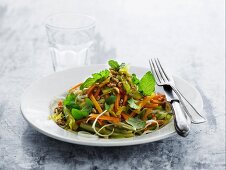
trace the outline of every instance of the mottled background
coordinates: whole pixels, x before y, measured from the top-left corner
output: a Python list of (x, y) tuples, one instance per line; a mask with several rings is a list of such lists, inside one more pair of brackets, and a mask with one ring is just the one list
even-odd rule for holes
[[(225, 168), (225, 7), (225, 2), (221, 0), (176, 0), (172, 1), (162, 0), (155, 1), (149, 0), (60, 0), (0, 0), (0, 123), (0, 169), (89, 169), (93, 170), (114, 169), (215, 169), (220, 170)], [(204, 109), (207, 114), (208, 123), (192, 126), (191, 134), (185, 139), (177, 136), (153, 143), (135, 146), (108, 148), (89, 147), (70, 144), (55, 140), (45, 136), (32, 129), (22, 117), (20, 109), (20, 98), (25, 89), (34, 81), (53, 72), (49, 54), (46, 33), (44, 27), (44, 21), (49, 14), (64, 11), (82, 13), (94, 16), (97, 20), (97, 28), (93, 53), (92, 63), (105, 63), (110, 57), (118, 60), (128, 62), (133, 65), (143, 66), (147, 67), (147, 59), (154, 56), (160, 57), (162, 61), (170, 67), (171, 72), (180, 76), (188, 81), (198, 89), (202, 95), (204, 102)]]

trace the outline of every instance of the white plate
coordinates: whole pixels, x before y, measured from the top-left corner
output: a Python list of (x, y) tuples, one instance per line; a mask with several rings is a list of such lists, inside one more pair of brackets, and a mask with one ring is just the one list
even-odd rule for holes
[[(51, 113), (50, 112), (50, 103), (56, 98), (60, 95), (64, 93), (70, 88), (76, 84), (83, 81), (93, 73), (97, 72), (105, 68), (109, 68), (105, 65), (91, 65), (93, 66), (78, 67), (60, 72), (57, 72), (42, 79), (36, 82), (29, 87), (26, 91), (22, 97), (21, 102), (21, 107), (22, 113), (24, 117), (29, 123), (33, 127), (38, 131), (48, 136), (59, 140), (76, 144), (96, 146), (121, 146), (141, 144), (155, 141), (163, 139), (175, 135), (175, 131), (173, 121), (164, 127), (159, 130), (152, 133), (146, 135), (138, 136), (131, 138), (119, 139), (115, 139), (87, 138), (79, 136), (75, 133), (70, 132), (65, 130), (61, 128), (53, 121), (48, 119), (48, 117)], [(193, 103), (198, 110), (202, 110), (203, 106), (203, 102), (201, 96), (197, 90), (185, 81), (177, 77), (174, 77), (177, 87), (182, 90), (182, 91), (188, 99), (192, 99)], [(147, 68), (135, 67), (130, 66), (130, 73), (136, 73), (139, 78), (149, 70)]]

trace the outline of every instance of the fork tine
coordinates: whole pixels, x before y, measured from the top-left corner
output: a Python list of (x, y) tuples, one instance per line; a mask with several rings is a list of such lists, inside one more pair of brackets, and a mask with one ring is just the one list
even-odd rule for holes
[(162, 80), (161, 75), (160, 75), (155, 63), (152, 58), (151, 61), (152, 65), (155, 75), (158, 77), (159, 83), (162, 83)]
[(156, 60), (161, 70), (160, 72), (162, 72), (167, 80), (170, 81), (170, 79), (164, 70), (158, 58), (156, 58)]
[(152, 74), (154, 74), (154, 73), (151, 63), (150, 59), (149, 58), (149, 63), (151, 70)]
[(161, 69), (157, 61), (158, 60), (154, 58), (154, 60), (156, 67), (158, 70), (159, 74), (161, 77), (163, 81), (163, 82), (167, 81), (167, 80), (163, 74)]
[(160, 84), (160, 80), (154, 69), (153, 63), (152, 60), (153, 59), (149, 60), (149, 64), (150, 64), (151, 71), (155, 78), (157, 84)]

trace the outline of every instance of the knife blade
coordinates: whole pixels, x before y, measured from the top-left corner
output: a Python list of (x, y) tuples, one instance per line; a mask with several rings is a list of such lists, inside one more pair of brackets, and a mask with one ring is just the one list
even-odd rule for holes
[(206, 122), (206, 120), (205, 116), (201, 114), (189, 103), (192, 103), (188, 101), (187, 97), (184, 96), (176, 86), (174, 79), (174, 77), (168, 74), (167, 76), (169, 77), (171, 81), (171, 85), (173, 85), (176, 89), (178, 92), (178, 94), (175, 93), (174, 95), (179, 97), (177, 98), (179, 99), (183, 109), (187, 115), (191, 121), (193, 123), (197, 124), (201, 123)]
[(165, 94), (167, 101), (171, 103), (172, 108), (174, 115), (174, 122), (175, 128), (178, 134), (184, 137), (185, 137), (189, 134), (190, 128), (190, 120), (186, 115), (181, 107), (180, 102), (180, 101), (175, 93), (172, 89), (171, 86), (165, 85), (163, 86), (156, 86), (156, 91), (160, 92), (161, 93)]

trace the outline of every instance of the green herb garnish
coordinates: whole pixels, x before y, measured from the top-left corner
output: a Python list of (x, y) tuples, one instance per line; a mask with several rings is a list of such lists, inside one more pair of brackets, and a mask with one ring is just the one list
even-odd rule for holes
[(95, 73), (91, 75), (93, 76), (89, 78), (85, 80), (85, 81), (80, 87), (81, 90), (83, 90), (83, 89), (91, 86), (98, 81), (102, 81), (106, 79), (109, 75), (110, 71), (109, 73), (109, 70), (102, 70), (104, 71), (100, 71), (99, 73)]
[(75, 103), (75, 100), (76, 96), (72, 93), (67, 95), (65, 100), (63, 102), (64, 107), (65, 105), (70, 111), (72, 108), (79, 109), (80, 109), (80, 106), (79, 105)]
[(111, 68), (117, 71), (118, 71), (120, 66), (117, 61), (113, 60), (109, 60), (108, 63)]
[(136, 74), (132, 74), (132, 80), (133, 84), (137, 85), (141, 82), (140, 81), (137, 77)]
[(154, 77), (150, 71), (148, 71), (141, 79), (139, 85), (139, 91), (143, 93), (143, 95), (147, 96), (152, 94), (155, 90), (155, 83), (156, 85)]

